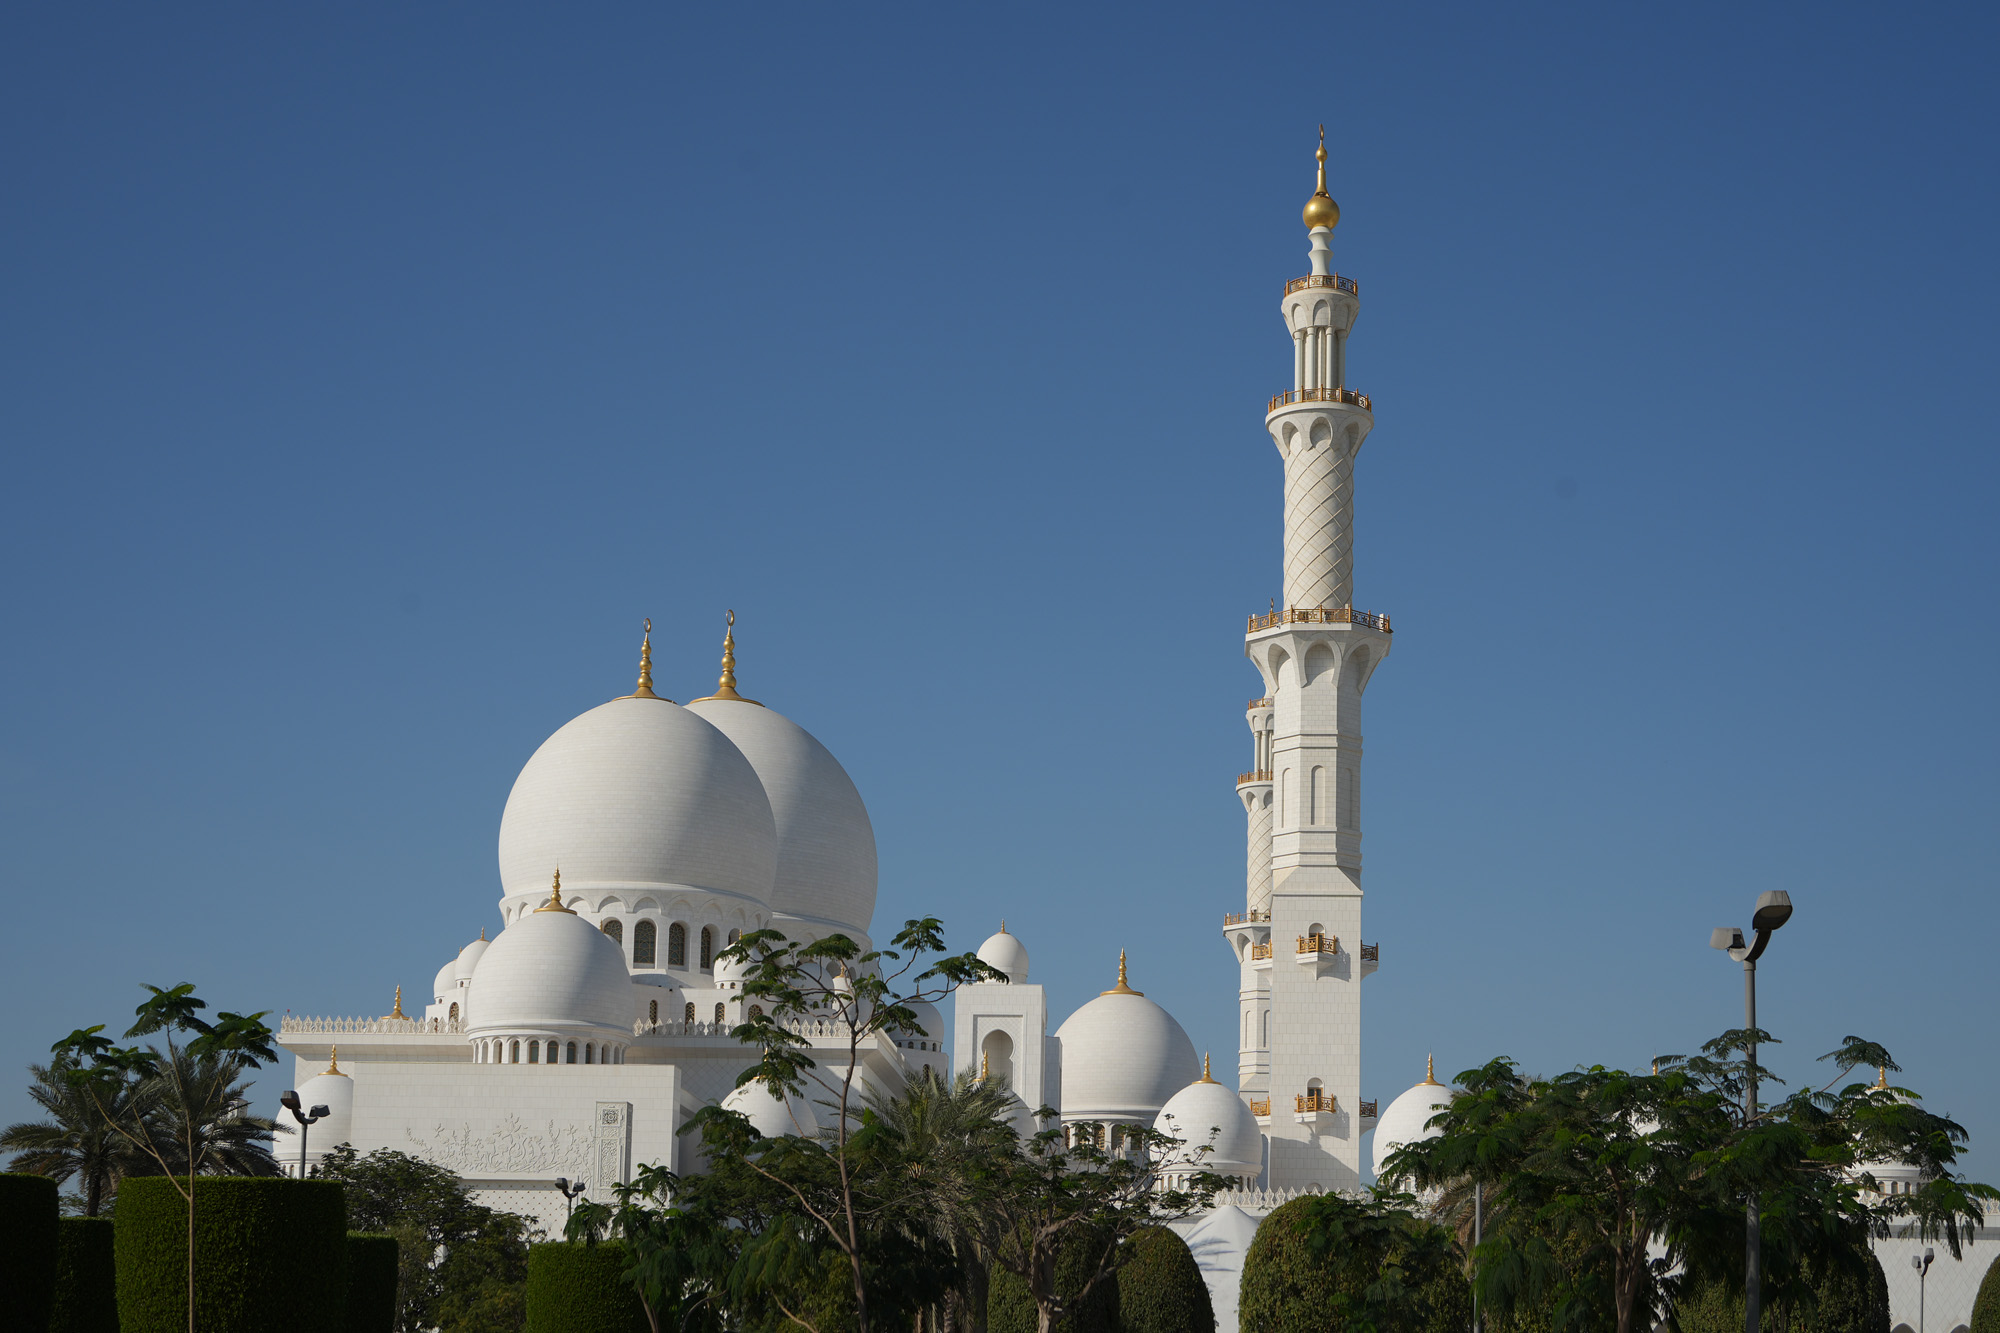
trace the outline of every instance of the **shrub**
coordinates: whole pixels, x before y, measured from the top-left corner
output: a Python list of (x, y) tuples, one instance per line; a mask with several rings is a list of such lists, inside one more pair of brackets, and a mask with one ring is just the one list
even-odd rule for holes
[(55, 1263), (55, 1294), (48, 1324), (49, 1333), (119, 1333), (115, 1287), (114, 1224), (109, 1218), (72, 1217), (60, 1219), (57, 1232), (57, 1255)]
[(1117, 1273), (1118, 1323), (1124, 1333), (1215, 1333), (1215, 1320), (1210, 1293), (1189, 1247), (1179, 1235), (1164, 1226), (1137, 1231), (1127, 1243), (1129, 1252)]
[(1312, 1255), (1300, 1227), (1312, 1204), (1311, 1197), (1302, 1197), (1279, 1206), (1260, 1225), (1245, 1258), (1239, 1289), (1239, 1325), (1263, 1333), (1321, 1333), (1328, 1321), (1328, 1312), (1342, 1289), (1334, 1266)]
[(526, 1333), (647, 1333), (650, 1327), (635, 1287), (623, 1276), (627, 1258), (625, 1246), (618, 1241), (594, 1245), (559, 1243), (535, 1245), (529, 1251), (526, 1290)]
[(9, 1314), (21, 1319), (23, 1328), (40, 1330), (47, 1322), (53, 1296), (57, 1252), (58, 1186), (52, 1178), (25, 1174), (0, 1174), (0, 1292), (5, 1292)]
[[(347, 1266), (345, 1207), (341, 1185), (325, 1181), (238, 1177), (195, 1177), (194, 1278), (197, 1325), (205, 1333), (344, 1333)], [(119, 1320), (123, 1333), (184, 1333), (186, 1326), (187, 1206), (175, 1179), (139, 1176), (121, 1182), (116, 1202), (115, 1247)]]
[[(1034, 1333), (1038, 1326), (1038, 1312), (1026, 1280), (996, 1266), (989, 1276), (987, 1333)], [(1117, 1327), (1119, 1298), (1116, 1277), (1100, 1282), (1079, 1307), (1074, 1305), (1054, 1326), (1054, 1333), (1114, 1333)], [(1095, 1232), (1073, 1230), (1059, 1251), (1056, 1264), (1056, 1289), (1059, 1296), (1072, 1300), (1100, 1259), (1104, 1238)]]
[(1970, 1320), (1970, 1333), (2000, 1333), (2000, 1257), (1996, 1259), (1988, 1268), (1977, 1292)]
[[(1859, 1258), (1861, 1270), (1807, 1271), (1807, 1279), (1813, 1289), (1813, 1300), (1788, 1303), (1767, 1299), (1760, 1324), (1765, 1333), (1889, 1333), (1890, 1321), (1885, 1274), (1871, 1249), (1864, 1249)], [(1740, 1333), (1744, 1323), (1744, 1303), (1741, 1278), (1693, 1277), (1683, 1292), (1675, 1312), (1681, 1333)]]
[(348, 1277), (346, 1308), (346, 1327), (349, 1333), (392, 1333), (396, 1320), (399, 1271), (399, 1245), (396, 1236), (376, 1233), (348, 1232), (347, 1237)]

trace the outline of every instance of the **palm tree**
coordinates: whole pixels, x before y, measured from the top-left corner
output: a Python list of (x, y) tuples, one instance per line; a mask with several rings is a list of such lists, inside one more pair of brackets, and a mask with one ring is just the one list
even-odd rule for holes
[(246, 1114), (247, 1098), (243, 1063), (231, 1058), (212, 1054), (196, 1057), (174, 1047), (155, 1075), (144, 1083), (141, 1093), (153, 1099), (144, 1123), (158, 1160), (171, 1175), (188, 1176), (191, 1153), (194, 1175), (276, 1176), (282, 1169), (269, 1150), (278, 1126), (270, 1119)]
[(12, 1170), (50, 1177), (60, 1185), (75, 1179), (81, 1191), (86, 1216), (98, 1217), (106, 1198), (126, 1175), (148, 1174), (153, 1168), (143, 1153), (110, 1125), (110, 1117), (144, 1119), (152, 1093), (127, 1076), (107, 1077), (95, 1098), (68, 1077), (75, 1063), (59, 1057), (51, 1066), (31, 1065), (30, 1097), (50, 1116), (45, 1121), (16, 1123), (0, 1131), (0, 1152), (13, 1152)]
[(953, 1248), (966, 1274), (964, 1289), (954, 1294), (947, 1326), (970, 1330), (983, 1324), (988, 1266), (981, 1242), (988, 1224), (979, 1207), (979, 1184), (987, 1164), (1014, 1151), (1018, 1137), (1009, 1120), (1021, 1104), (1002, 1077), (977, 1078), (967, 1069), (947, 1083), (927, 1065), (898, 1097), (869, 1096), (870, 1108), (901, 1137), (910, 1187), (933, 1235)]

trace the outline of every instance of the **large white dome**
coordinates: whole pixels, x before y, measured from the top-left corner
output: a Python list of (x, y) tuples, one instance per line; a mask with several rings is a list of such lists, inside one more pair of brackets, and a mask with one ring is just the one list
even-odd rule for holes
[(500, 934), (480, 958), (464, 1001), (468, 1035), (522, 1031), (551, 1032), (582, 1028), (609, 1029), (629, 1038), (637, 1006), (622, 951), (609, 937), (572, 912), (560, 910), (529, 911)]
[(877, 892), (877, 849), (868, 812), (850, 777), (830, 752), (802, 727), (765, 706), (745, 701), (714, 698), (695, 701), (686, 708), (721, 730), (749, 761), (762, 783), (774, 817), (777, 845), (774, 885), (769, 900), (772, 910), (810, 922), (837, 925), (866, 934), (872, 920)]
[[(1203, 1077), (1174, 1094), (1160, 1113), (1152, 1128), (1181, 1141), (1183, 1148), (1170, 1154), (1163, 1165), (1167, 1169), (1204, 1170), (1231, 1177), (1259, 1177), (1263, 1169), (1263, 1134), (1253, 1114), (1237, 1092), (1212, 1079), (1204, 1067)], [(1206, 1157), (1198, 1157), (1198, 1150), (1206, 1146), (1213, 1149)]]
[(1414, 1086), (1396, 1098), (1380, 1117), (1373, 1132), (1372, 1167), (1379, 1181), (1387, 1160), (1395, 1149), (1407, 1143), (1438, 1136), (1441, 1130), (1425, 1128), (1428, 1121), (1451, 1102), (1451, 1089), (1435, 1081), (1434, 1074), (1428, 1067), (1426, 1080)]
[(584, 894), (606, 887), (681, 885), (768, 902), (776, 867), (777, 837), (770, 803), (752, 765), (728, 738), (700, 717), (663, 699), (626, 697), (601, 705), (572, 720), (543, 743), (520, 773), (507, 802), (499, 835), (499, 866), (506, 897), (541, 896), (553, 871), (561, 869), (567, 890)]
[(1162, 1007), (1126, 985), (1122, 955), (1119, 985), (1078, 1009), (1057, 1032), (1061, 1063), (1061, 1114), (1064, 1119), (1136, 1119), (1150, 1123), (1175, 1094), (1199, 1077), (1201, 1064), (1185, 1031)]
[(732, 1091), (721, 1103), (724, 1108), (744, 1114), (761, 1136), (772, 1138), (793, 1135), (810, 1138), (817, 1136), (820, 1128), (818, 1118), (808, 1096), (788, 1093), (782, 1101), (763, 1081), (751, 1081)]

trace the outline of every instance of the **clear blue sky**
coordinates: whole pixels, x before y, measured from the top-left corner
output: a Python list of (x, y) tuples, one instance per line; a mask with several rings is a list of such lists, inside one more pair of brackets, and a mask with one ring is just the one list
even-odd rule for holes
[[(845, 762), (871, 806), (882, 853), (881, 924), (934, 911), (968, 948), (1007, 916), (1062, 1015), (1111, 982), (1115, 955), (1228, 1066), (1236, 979), (1217, 926), (1244, 893), (1235, 773), (1249, 766), (1241, 624), (1279, 590), (1279, 471), (1260, 413), (1290, 373), (1279, 286), (1304, 269), (1314, 125), (1328, 123), (1340, 269), (1362, 283), (1348, 378), (1378, 404), (1358, 478), (1357, 603), (1394, 614), (1397, 646), (1367, 698), (1367, 934), (1385, 960), (1367, 988), (1364, 1088), (1375, 1097), (1506, 1052), (1540, 1072), (1686, 1050), (1739, 1019), (1739, 974), (1705, 940), (1775, 886), (1799, 905), (1762, 971), (1775, 1066), (1796, 1082), (1848, 1032), (1886, 1042), (1933, 1106), (1974, 1128), (1982, 1176), (2000, 1178), (1994, 992), (1994, 14), (1989, 8), (1757, 7), (702, 8), (13, 6), (0, 20), (0, 439), (4, 444), (0, 811), (9, 918), (0, 936), (0, 1067), (17, 1071), (75, 1025), (126, 1019), (143, 982), (191, 981), (224, 1008), (379, 1014), (497, 916), (496, 823), (518, 766), (562, 721), (630, 687), (640, 618), (654, 617), (661, 690), (684, 700), (712, 684), (723, 608), (739, 610), (742, 687), (813, 729)], [(30, 1109), (14, 1077), (0, 1084), (0, 1121)]]

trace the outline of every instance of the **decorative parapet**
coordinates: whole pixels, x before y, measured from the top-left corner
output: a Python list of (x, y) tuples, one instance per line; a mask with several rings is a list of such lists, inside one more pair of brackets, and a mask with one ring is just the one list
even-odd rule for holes
[(1358, 286), (1355, 280), (1335, 274), (1312, 274), (1290, 280), (1285, 285), (1284, 295), (1288, 296), (1302, 290), (1317, 288), (1328, 288), (1358, 296)]
[(1365, 1197), (1362, 1191), (1326, 1191), (1316, 1185), (1295, 1188), (1264, 1190), (1259, 1189), (1218, 1191), (1214, 1196), (1214, 1205), (1219, 1206), (1232, 1205), (1253, 1213), (1269, 1213), (1284, 1204), (1300, 1198), (1330, 1193), (1357, 1199)]
[(1360, 960), (1365, 963), (1380, 963), (1380, 943), (1370, 944), (1364, 942), (1360, 947)]
[(1273, 946), (1268, 942), (1252, 943), (1250, 950), (1250, 956), (1251, 960), (1270, 959), (1273, 955)]
[(1300, 955), (1338, 954), (1339, 949), (1338, 937), (1321, 933), (1297, 936), (1297, 947), (1296, 952)]
[(1322, 1092), (1310, 1092), (1296, 1096), (1296, 1113), (1333, 1113), (1338, 1110), (1337, 1099), (1333, 1094)]
[(1248, 616), (1248, 633), (1254, 633), (1292, 623), (1353, 624), (1392, 634), (1390, 618), (1387, 614), (1362, 611), (1347, 607), (1290, 607), (1269, 614)]
[(1364, 1120), (1378, 1118), (1378, 1100), (1364, 1100), (1359, 1103), (1359, 1117)]
[(1239, 787), (1256, 783), (1267, 783), (1273, 781), (1273, 770), (1256, 770), (1239, 774), (1236, 785)]
[(1253, 1115), (1260, 1118), (1268, 1118), (1271, 1112), (1271, 1099), (1267, 1097), (1263, 1099), (1252, 1099), (1247, 1102), (1248, 1106)]
[(459, 1033), (463, 1031), (462, 1019), (425, 1019), (355, 1018), (285, 1016), (281, 1021), (278, 1035), (411, 1035), (425, 1033)]
[(1246, 711), (1257, 710), (1272, 707), (1274, 700), (1270, 697), (1249, 700), (1246, 705)]
[(633, 1025), (633, 1036), (728, 1037), (733, 1030), (733, 1025), (727, 1022), (671, 1021), (652, 1023), (641, 1021)]
[(1244, 924), (1267, 923), (1271, 920), (1271, 914), (1269, 910), (1257, 910), (1253, 909), (1242, 913), (1225, 913), (1224, 928)]
[(1267, 414), (1285, 406), (1309, 402), (1330, 402), (1357, 406), (1363, 409), (1372, 411), (1372, 401), (1369, 396), (1350, 389), (1338, 387), (1321, 387), (1289, 390), (1272, 397), (1268, 403)]

